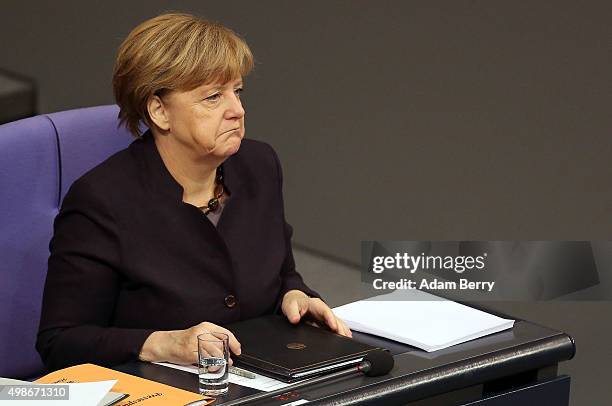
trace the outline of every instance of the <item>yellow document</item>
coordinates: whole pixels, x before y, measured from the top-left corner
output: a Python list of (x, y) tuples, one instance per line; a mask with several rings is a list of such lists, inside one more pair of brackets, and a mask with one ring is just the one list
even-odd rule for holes
[(112, 391), (130, 395), (115, 405), (119, 406), (127, 406), (136, 405), (140, 406), (185, 405), (196, 400), (209, 400), (206, 405), (212, 403), (214, 399), (181, 389), (124, 373), (92, 364), (82, 364), (53, 372), (38, 379), (36, 383), (75, 383), (117, 380), (117, 383), (113, 386)]

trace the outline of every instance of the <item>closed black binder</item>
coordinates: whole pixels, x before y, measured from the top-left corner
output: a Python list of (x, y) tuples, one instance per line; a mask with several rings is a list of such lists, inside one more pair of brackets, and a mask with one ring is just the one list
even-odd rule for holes
[(232, 355), (235, 365), (287, 382), (292, 382), (331, 372), (340, 369), (345, 369), (355, 365), (369, 352), (380, 348), (373, 347), (336, 334), (324, 329), (301, 323), (293, 326), (284, 316), (270, 315), (230, 324), (226, 327), (233, 333), (241, 344), (241, 356)]

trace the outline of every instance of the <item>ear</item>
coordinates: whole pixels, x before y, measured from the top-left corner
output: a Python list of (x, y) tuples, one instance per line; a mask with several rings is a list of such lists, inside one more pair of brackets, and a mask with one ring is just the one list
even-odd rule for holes
[(166, 131), (170, 130), (169, 113), (161, 98), (157, 95), (153, 95), (147, 102), (147, 108), (149, 116), (153, 123), (162, 130)]

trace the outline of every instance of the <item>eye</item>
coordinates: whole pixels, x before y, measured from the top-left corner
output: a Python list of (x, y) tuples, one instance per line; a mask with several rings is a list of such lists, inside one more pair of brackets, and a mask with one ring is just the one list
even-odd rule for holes
[(214, 94), (209, 96), (204, 99), (205, 101), (214, 102), (218, 101), (221, 95), (219, 94), (221, 93), (216, 93)]
[(242, 93), (243, 93), (244, 89), (241, 87), (237, 88), (234, 91), (237, 97), (240, 98)]

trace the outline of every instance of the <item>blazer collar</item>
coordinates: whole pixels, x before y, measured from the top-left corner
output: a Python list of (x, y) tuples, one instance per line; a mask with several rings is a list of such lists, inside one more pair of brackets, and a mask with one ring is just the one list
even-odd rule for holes
[[(146, 170), (145, 175), (152, 189), (174, 200), (182, 202), (183, 194), (183, 188), (172, 176), (166, 167), (159, 153), (152, 134), (148, 129), (137, 142), (140, 142), (144, 153), (144, 162)], [(233, 156), (227, 159), (222, 165), (223, 169), (224, 183), (233, 198), (238, 194), (242, 193), (244, 185), (238, 171), (238, 167)]]

